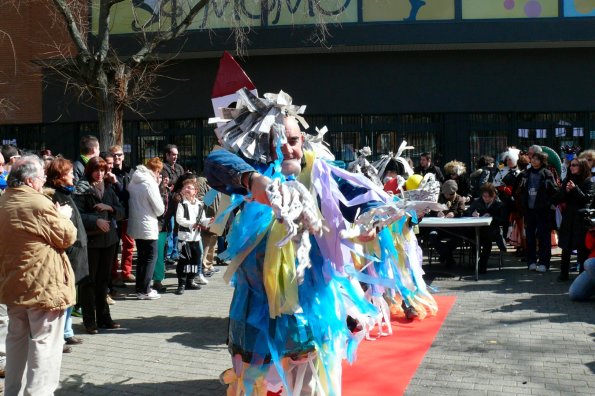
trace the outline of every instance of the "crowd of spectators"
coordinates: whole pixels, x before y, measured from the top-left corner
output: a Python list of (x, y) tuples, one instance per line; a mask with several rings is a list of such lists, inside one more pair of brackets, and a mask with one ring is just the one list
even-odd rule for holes
[[(500, 155), (499, 161), (488, 155), (480, 156), (475, 165), (475, 170), (469, 174), (466, 164), (456, 160), (448, 161), (442, 169), (433, 164), (431, 153), (421, 153), (419, 165), (404, 185), (406, 189), (410, 180), (432, 173), (441, 186), (438, 202), (446, 206), (446, 210), (429, 212), (424, 215), (448, 218), (481, 216), (492, 217), (490, 227), (481, 228), (481, 242), (478, 267), (480, 273), (486, 273), (493, 242), (500, 252), (507, 252), (507, 246), (515, 249), (515, 254), (524, 261), (530, 271), (545, 272), (550, 270), (553, 246), (561, 247), (561, 265), (558, 280), (564, 282), (570, 280), (571, 258), (576, 255), (577, 271), (582, 274), (592, 249), (588, 246), (589, 228), (586, 224), (587, 211), (593, 208), (595, 192), (595, 150), (581, 150), (577, 147), (563, 147), (564, 157), (559, 170), (548, 162), (548, 155), (540, 145), (533, 145), (525, 152), (515, 148), (510, 148)], [(435, 228), (422, 235), (437, 252), (440, 263), (448, 267), (457, 264), (452, 252), (463, 244), (463, 239), (473, 239), (471, 229), (459, 230), (461, 238)], [(387, 191), (396, 192), (396, 176), (386, 172), (382, 177)]]
[[(179, 282), (174, 294), (181, 294), (186, 290), (197, 290), (208, 283), (207, 278), (219, 270), (214, 264), (223, 264), (222, 260), (215, 260), (215, 250), (221, 251), (226, 245), (217, 241), (226, 228), (211, 232), (209, 228), (218, 212), (219, 194), (206, 206), (203, 201), (209, 188), (205, 179), (185, 170), (177, 163), (178, 151), (175, 145), (165, 146), (163, 158), (151, 158), (131, 169), (125, 165), (125, 154), (121, 146), (116, 145), (101, 153), (97, 137), (89, 135), (81, 138), (78, 157), (71, 161), (46, 149), (38, 153), (22, 153), (15, 145), (3, 145), (0, 154), (0, 218), (12, 237), (2, 239), (0, 250), (0, 351), (0, 376), (6, 376), (6, 394), (52, 394), (58, 385), (62, 353), (71, 353), (74, 346), (84, 341), (73, 332), (72, 316), (81, 316), (86, 334), (95, 335), (106, 329), (116, 329), (121, 326), (112, 316), (110, 308), (123, 294), (121, 290), (134, 282), (135, 291), (131, 295), (140, 300), (155, 300), (168, 290), (162, 282), (168, 265), (175, 267)], [(133, 273), (133, 252), (137, 255), (135, 273)], [(207, 254), (203, 254), (203, 234), (205, 239)]]
[[(154, 157), (132, 168), (125, 165), (125, 153), (119, 144), (102, 153), (97, 138), (85, 135), (80, 141), (80, 155), (72, 162), (46, 149), (36, 155), (24, 154), (15, 146), (5, 144), (0, 152), (0, 220), (13, 238), (0, 240), (0, 266), (4, 275), (0, 280), (0, 359), (0, 375), (6, 375), (7, 392), (35, 394), (51, 393), (58, 385), (61, 355), (84, 340), (74, 335), (71, 316), (82, 316), (85, 333), (90, 335), (121, 327), (109, 310), (126, 284), (134, 283), (134, 296), (141, 300), (156, 300), (168, 289), (163, 283), (168, 266), (175, 270), (178, 281), (174, 291), (177, 295), (204, 287), (221, 262), (216, 255), (226, 247), (221, 237), (227, 228), (212, 222), (230, 201), (211, 190), (205, 178), (185, 170), (177, 161), (179, 153), (176, 145), (166, 145), (162, 158)], [(552, 240), (562, 249), (559, 281), (570, 280), (571, 260), (575, 254), (579, 275), (570, 288), (570, 297), (577, 300), (588, 299), (595, 293), (595, 233), (584, 224), (588, 209), (592, 209), (595, 192), (595, 150), (567, 153), (560, 176), (548, 163), (548, 155), (535, 144), (525, 152), (512, 148), (501, 155), (500, 162), (487, 155), (479, 158), (473, 172), (469, 173), (465, 164), (455, 160), (447, 162), (442, 169), (432, 163), (432, 153), (423, 153), (414, 173), (421, 176), (431, 173), (441, 185), (439, 200), (447, 209), (425, 214), (446, 218), (490, 216), (491, 225), (482, 229), (479, 268), (481, 273), (486, 273), (493, 242), (501, 252), (511, 245), (530, 271), (546, 272), (551, 268)], [(461, 242), (438, 230), (431, 230), (427, 236), (443, 265), (456, 265), (452, 252)], [(388, 190), (395, 193), (400, 187), (393, 169), (382, 176)], [(136, 248), (136, 270), (133, 274), (133, 253)], [(14, 323), (7, 332), (9, 320)]]

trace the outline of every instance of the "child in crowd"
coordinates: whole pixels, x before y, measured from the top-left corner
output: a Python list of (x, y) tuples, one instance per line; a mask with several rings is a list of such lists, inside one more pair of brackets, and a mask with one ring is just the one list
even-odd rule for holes
[[(200, 284), (204, 285), (208, 283), (202, 272), (202, 261), (201, 228), (206, 227), (212, 222), (212, 218), (207, 218), (203, 206), (203, 202), (197, 199), (198, 186), (196, 178), (189, 178), (184, 181), (181, 191), (182, 201), (176, 211), (176, 221), (179, 226), (178, 236), (180, 256), (177, 265), (176, 270), (178, 278), (178, 287), (175, 293), (179, 295), (183, 294), (185, 289), (195, 290), (200, 289)], [(198, 274), (198, 283), (194, 282), (194, 277)]]

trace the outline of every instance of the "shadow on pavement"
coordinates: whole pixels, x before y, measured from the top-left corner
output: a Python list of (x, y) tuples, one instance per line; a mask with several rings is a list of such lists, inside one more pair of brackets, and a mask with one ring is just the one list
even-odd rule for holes
[(90, 384), (85, 382), (83, 376), (79, 375), (73, 375), (62, 381), (62, 385), (54, 394), (58, 396), (66, 396), (78, 394), (105, 395), (182, 395), (209, 396), (224, 396), (226, 392), (226, 387), (217, 380), (172, 381), (157, 383), (127, 383), (131, 379), (124, 379), (118, 382), (99, 385)]
[[(108, 332), (114, 335), (122, 335), (150, 333), (178, 333), (167, 341), (178, 343), (188, 347), (204, 349), (220, 349), (222, 344), (226, 343), (227, 336), (228, 318), (206, 317), (162, 316), (155, 316), (153, 317), (131, 318), (118, 319), (118, 323), (123, 327), (115, 330), (100, 330), (100, 332)], [(85, 334), (84, 325), (73, 325), (76, 334)]]

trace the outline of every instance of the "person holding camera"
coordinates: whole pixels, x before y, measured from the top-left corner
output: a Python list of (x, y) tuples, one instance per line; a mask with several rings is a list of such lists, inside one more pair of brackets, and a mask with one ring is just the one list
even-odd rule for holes
[(559, 246), (562, 250), (561, 261), (561, 270), (558, 281), (567, 281), (569, 277), (570, 258), (573, 250), (577, 250), (577, 257), (581, 273), (584, 269), (584, 263), (588, 256), (589, 252), (585, 245), (586, 228), (584, 224), (585, 210), (591, 206), (595, 192), (594, 189), (595, 184), (591, 180), (591, 169), (590, 165), (586, 159), (573, 158), (570, 163), (570, 172), (565, 179), (559, 192), (555, 195), (554, 200), (556, 203), (563, 204), (562, 217), (559, 233)]

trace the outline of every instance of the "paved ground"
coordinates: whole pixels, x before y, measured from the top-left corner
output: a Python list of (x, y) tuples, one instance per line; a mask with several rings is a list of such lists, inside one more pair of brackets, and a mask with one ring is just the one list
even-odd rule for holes
[[(595, 306), (591, 303), (571, 303), (566, 296), (568, 285), (556, 282), (557, 270), (545, 274), (529, 273), (517, 258), (507, 255), (502, 270), (492, 269), (476, 283), (463, 267), (455, 270), (469, 275), (460, 280), (440, 271), (438, 266), (428, 267), (428, 279), (440, 294), (457, 296), (456, 302), (434, 343), (407, 389), (406, 395), (548, 395), (595, 394)], [(112, 316), (124, 327), (118, 330), (106, 331), (94, 336), (84, 335), (80, 319), (75, 319), (75, 332), (84, 337), (84, 344), (75, 346), (73, 353), (64, 355), (61, 386), (56, 394), (64, 396), (82, 393), (93, 395), (223, 395), (225, 391), (217, 379), (220, 372), (229, 366), (229, 358), (225, 347), (226, 317), (232, 289), (223, 283), (221, 274), (216, 274), (203, 290), (186, 292), (183, 296), (176, 296), (170, 291), (157, 301), (138, 301), (131, 296), (112, 305)], [(173, 272), (169, 270), (165, 285), (176, 286)]]
[[(569, 283), (558, 283), (559, 255), (553, 259), (553, 271), (543, 274), (527, 271), (526, 266), (515, 257), (506, 255), (503, 270), (492, 269), (477, 282), (470, 277), (460, 281), (456, 278), (436, 278), (432, 283), (442, 295), (457, 295), (457, 300), (434, 343), (407, 389), (407, 395), (595, 395), (595, 303), (574, 303), (569, 301), (567, 294)], [(494, 258), (490, 266), (498, 267)], [(433, 270), (426, 268), (429, 276)]]

